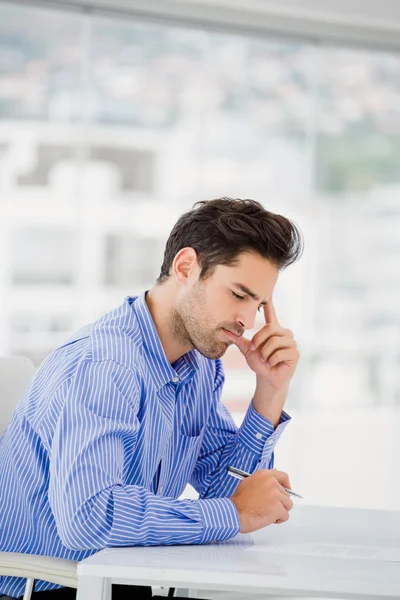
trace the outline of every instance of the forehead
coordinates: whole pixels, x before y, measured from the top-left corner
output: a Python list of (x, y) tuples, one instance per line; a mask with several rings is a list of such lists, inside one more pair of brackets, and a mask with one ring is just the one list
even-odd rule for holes
[(239, 283), (247, 287), (261, 299), (269, 298), (277, 281), (279, 274), (278, 268), (266, 259), (258, 255), (251, 253), (244, 253), (239, 256), (235, 265), (231, 266), (218, 265), (215, 274), (222, 282), (231, 285)]

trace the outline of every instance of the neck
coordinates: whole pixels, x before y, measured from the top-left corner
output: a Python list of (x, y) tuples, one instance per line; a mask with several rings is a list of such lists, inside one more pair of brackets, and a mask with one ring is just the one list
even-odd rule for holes
[(147, 292), (145, 299), (156, 328), (162, 346), (169, 362), (171, 364), (177, 360), (184, 354), (193, 349), (193, 347), (189, 342), (185, 342), (178, 339), (173, 329), (171, 315), (174, 308), (174, 295), (167, 282), (161, 285), (156, 285)]

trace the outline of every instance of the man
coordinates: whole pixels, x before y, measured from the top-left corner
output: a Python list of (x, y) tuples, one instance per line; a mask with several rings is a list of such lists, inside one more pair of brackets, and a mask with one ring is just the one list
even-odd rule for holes
[[(224, 198), (200, 203), (178, 220), (167, 242), (160, 276), (152, 289), (136, 298), (128, 297), (122, 305), (93, 324), (85, 327), (48, 357), (22, 397), (0, 444), (0, 550), (41, 554), (80, 560), (104, 547), (138, 545), (203, 544), (286, 521), (293, 503), (283, 487), (291, 487), (287, 475), (273, 469), (273, 448), (290, 418), (282, 411), (299, 356), (293, 334), (279, 324), (271, 298), (280, 270), (298, 259), (301, 253), (301, 236), (295, 225), (285, 218), (267, 211), (256, 201)], [(237, 428), (221, 400), (224, 377), (221, 358), (232, 343), (240, 349), (256, 379), (255, 391), (241, 428)], [(74, 597), (73, 591), (38, 580), (34, 595), (45, 599)], [(0, 593), (13, 597), (22, 596), (24, 581), (4, 576), (0, 581)], [(265, 325), (249, 341), (242, 336), (246, 329), (253, 329), (257, 310), (264, 311)], [(226, 472), (228, 464), (255, 474), (240, 483)], [(189, 481), (199, 493), (199, 499), (178, 499)], [(113, 597), (129, 597), (124, 585), (113, 590)], [(135, 599), (152, 592), (136, 589)]]

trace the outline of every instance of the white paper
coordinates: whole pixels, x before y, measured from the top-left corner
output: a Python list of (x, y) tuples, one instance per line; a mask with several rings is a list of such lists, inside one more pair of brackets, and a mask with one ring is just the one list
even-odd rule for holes
[(333, 557), (342, 558), (371, 560), (391, 562), (400, 562), (400, 548), (390, 548), (366, 546), (358, 546), (323, 543), (273, 544), (256, 544), (245, 550), (247, 551), (270, 552), (276, 554), (304, 555)]

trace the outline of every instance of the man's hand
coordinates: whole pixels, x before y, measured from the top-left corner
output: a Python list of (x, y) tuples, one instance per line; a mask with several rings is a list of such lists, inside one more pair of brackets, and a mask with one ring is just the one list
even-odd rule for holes
[(263, 469), (256, 472), (242, 481), (231, 498), (237, 508), (241, 526), (240, 533), (248, 533), (260, 529), (273, 523), (282, 523), (288, 520), (289, 516), (289, 512), (294, 505), (290, 497), (284, 489), (284, 487), (290, 489), (290, 483), (287, 474), (274, 469), (270, 470)]
[(300, 355), (293, 334), (289, 329), (285, 329), (281, 327), (278, 321), (272, 299), (272, 296), (264, 308), (265, 324), (262, 329), (255, 334), (251, 340), (242, 337), (237, 339), (236, 345), (245, 357), (250, 368), (256, 373), (257, 377), (261, 379), (270, 386), (271, 389), (276, 390), (287, 387), (295, 371)]

